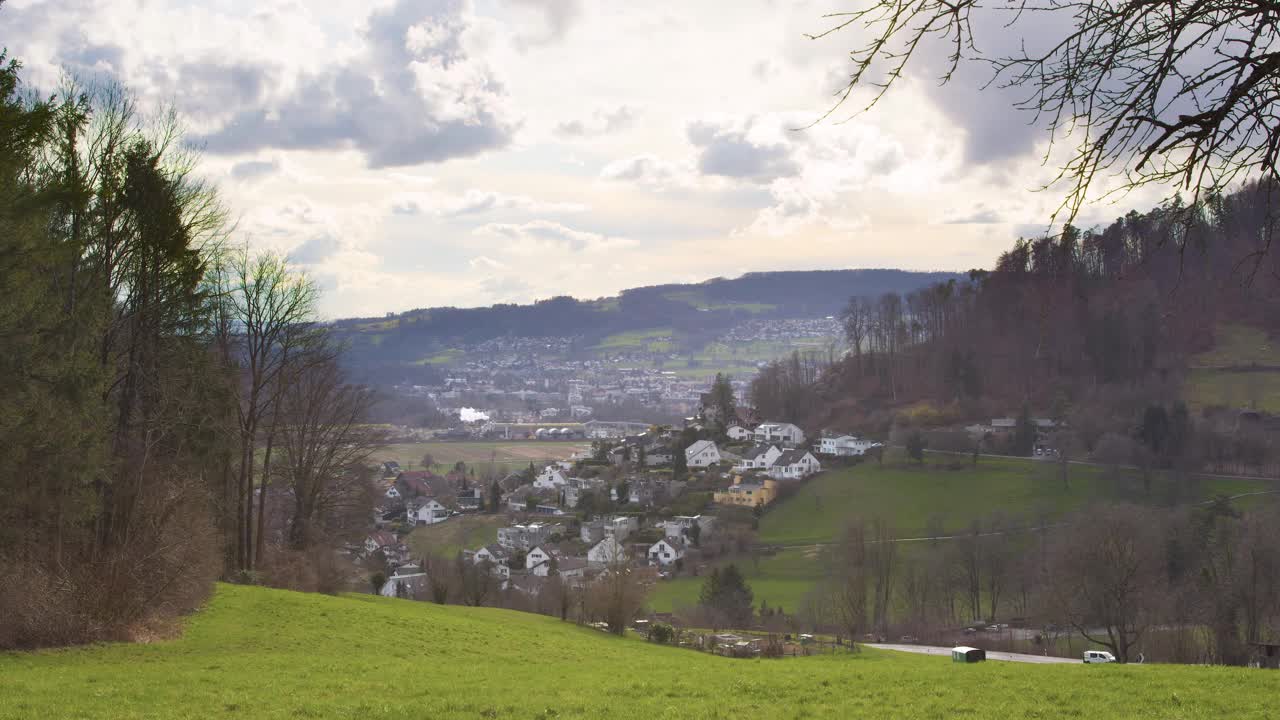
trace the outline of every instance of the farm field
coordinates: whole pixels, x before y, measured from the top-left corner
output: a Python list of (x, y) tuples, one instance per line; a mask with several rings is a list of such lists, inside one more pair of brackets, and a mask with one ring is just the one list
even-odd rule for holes
[(440, 441), (431, 442), (392, 444), (375, 454), (372, 458), (378, 462), (393, 460), (406, 469), (423, 470), (421, 463), (425, 454), (430, 453), (436, 462), (435, 472), (445, 472), (460, 460), (478, 471), (492, 462), (499, 466), (499, 472), (504, 473), (525, 468), (532, 462), (536, 465), (570, 457), (575, 451), (589, 447), (589, 443), (581, 441), (518, 441), (458, 442)]
[[(759, 540), (762, 545), (781, 546), (781, 552), (754, 560), (735, 559), (755, 593), (755, 601), (795, 612), (806, 594), (823, 575), (819, 544), (832, 542), (849, 520), (883, 518), (899, 537), (928, 537), (930, 520), (936, 517), (944, 534), (965, 531), (973, 521), (985, 521), (998, 511), (1012, 525), (1034, 523), (1042, 516), (1051, 519), (1100, 501), (1172, 503), (1175, 499), (1175, 486), (1166, 478), (1156, 477), (1149, 497), (1144, 496), (1137, 476), (1123, 470), (1118, 478), (1110, 469), (1090, 466), (1071, 466), (1071, 490), (1064, 490), (1055, 464), (1011, 458), (982, 457), (976, 470), (965, 461), (961, 470), (946, 469), (955, 459), (929, 455), (923, 466), (905, 463), (901, 453), (891, 453), (883, 467), (870, 463), (824, 473), (805, 484), (797, 494), (775, 505), (761, 519)], [(682, 577), (660, 583), (649, 601), (654, 610), (663, 612), (696, 604), (703, 578)], [(1280, 483), (1205, 477), (1181, 501), (1199, 501), (1219, 494), (1234, 495), (1280, 489)], [(1236, 499), (1238, 508), (1269, 500), (1266, 495)], [(909, 553), (913, 544), (907, 542), (900, 550)]]
[(949, 718), (954, 717), (1273, 718), (1275, 675), (1236, 667), (1033, 665), (994, 662), (958, 666), (943, 658), (867, 649), (858, 655), (830, 655), (779, 660), (737, 660), (606, 635), (546, 617), (485, 608), (466, 608), (356, 595), (336, 597), (223, 585), (206, 608), (191, 618), (181, 639), (136, 645), (105, 645), (37, 653), (0, 655), (0, 720), (43, 718), (118, 720), (141, 718), (435, 718)]
[[(928, 455), (922, 466), (906, 462), (900, 453), (891, 453), (882, 467), (872, 462), (824, 473), (804, 485), (799, 492), (766, 513), (760, 523), (760, 541), (765, 544), (800, 545), (829, 542), (849, 520), (881, 518), (896, 530), (898, 537), (923, 537), (935, 517), (944, 532), (960, 531), (999, 512), (1011, 522), (1031, 522), (1042, 516), (1053, 518), (1085, 507), (1091, 503), (1124, 501), (1166, 503), (1203, 500), (1219, 494), (1233, 495), (1279, 488), (1274, 482), (1213, 478), (1199, 480), (1198, 487), (1188, 489), (1189, 497), (1177, 498), (1174, 483), (1163, 475), (1154, 478), (1150, 496), (1145, 496), (1136, 472), (1075, 464), (1070, 467), (1070, 489), (1064, 489), (1056, 463), (984, 456), (975, 468), (964, 458)], [(960, 469), (947, 469), (957, 463)]]
[[(1269, 339), (1264, 331), (1254, 327), (1228, 324), (1217, 328), (1214, 348), (1192, 358), (1185, 378), (1183, 392), (1188, 403), (1192, 408), (1199, 409), (1210, 406), (1248, 407), (1270, 412), (1280, 412), (1280, 372), (1272, 368), (1280, 365), (1280, 344)], [(1256, 366), (1273, 369), (1251, 369)]]

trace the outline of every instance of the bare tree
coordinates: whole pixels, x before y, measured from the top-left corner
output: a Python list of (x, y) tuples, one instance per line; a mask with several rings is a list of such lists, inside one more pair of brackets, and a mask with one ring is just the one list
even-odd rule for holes
[(239, 412), (240, 455), (236, 481), (236, 538), (235, 567), (250, 571), (254, 565), (254, 517), (253, 490), (257, 449), (263, 422), (278, 393), (288, 385), (280, 382), (289, 362), (289, 348), (298, 344), (300, 335), (311, 333), (318, 290), (309, 280), (290, 271), (283, 257), (268, 253), (252, 255), (247, 246), (226, 256), (225, 262), (214, 268), (214, 286), (222, 302), (217, 325), (223, 336), (221, 344), (230, 361), (241, 363), (243, 382)]
[[(1280, 60), (1274, 49), (1280, 42), (1280, 14), (1273, 3), (1242, 0), (1107, 3), (1100, 0), (1008, 0), (987, 5), (974, 0), (870, 0), (863, 9), (831, 15), (833, 26), (811, 38), (823, 37), (847, 28), (858, 28), (867, 40), (850, 53), (854, 70), (826, 119), (861, 86), (872, 87), (871, 108), (901, 76), (917, 52), (937, 41), (950, 54), (939, 75), (946, 84), (965, 60), (985, 61), (994, 70), (988, 85), (1024, 92), (1016, 106), (1033, 112), (1055, 141), (1069, 144), (1070, 154), (1051, 185), (1066, 184), (1066, 196), (1059, 211), (1073, 219), (1104, 175), (1120, 177), (1122, 189), (1175, 182), (1196, 192), (1221, 190), (1235, 178), (1259, 175), (1280, 181), (1276, 168), (1280, 131), (1276, 108)], [(1017, 49), (1005, 55), (984, 53), (975, 36), (984, 29), (1007, 36), (1022, 31)], [(1030, 30), (1052, 20), (1058, 34), (1041, 41)]]
[(833, 564), (827, 586), (829, 595), (828, 604), (831, 618), (849, 638), (851, 648), (856, 648), (855, 642), (865, 631), (867, 624), (867, 594), (868, 576), (867, 547), (865, 529), (861, 523), (853, 523), (846, 527), (834, 551)]
[(1075, 527), (1060, 533), (1050, 553), (1048, 573), (1052, 588), (1048, 594), (1051, 611), (1064, 619), (1083, 637), (1109, 648), (1120, 662), (1128, 662), (1135, 647), (1158, 618), (1158, 610), (1163, 596), (1164, 542), (1158, 526), (1159, 518), (1154, 512), (1135, 507), (1112, 507), (1091, 512), (1086, 529)]
[(383, 434), (367, 424), (367, 415), (375, 399), (369, 388), (345, 384), (342, 371), (328, 349), (321, 347), (313, 350), (320, 357), (309, 362), (284, 391), (280, 407), (285, 420), (279, 427), (281, 455), (279, 473), (292, 492), (294, 505), (289, 527), (289, 542), (296, 549), (308, 549), (322, 537), (336, 539), (337, 534), (363, 533), (373, 502), (368, 458), (382, 444)]

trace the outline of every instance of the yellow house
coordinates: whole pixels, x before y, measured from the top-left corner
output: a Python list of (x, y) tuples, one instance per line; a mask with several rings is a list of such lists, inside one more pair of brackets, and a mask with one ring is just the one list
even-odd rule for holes
[(743, 482), (742, 476), (735, 476), (733, 484), (724, 490), (715, 492), (713, 498), (715, 503), (720, 504), (753, 507), (759, 505), (768, 505), (776, 499), (777, 493), (777, 481), (771, 478), (765, 478), (759, 481), (754, 481)]

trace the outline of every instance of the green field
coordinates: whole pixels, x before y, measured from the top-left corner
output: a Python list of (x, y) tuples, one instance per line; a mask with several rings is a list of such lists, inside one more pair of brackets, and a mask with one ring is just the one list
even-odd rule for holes
[(1269, 339), (1264, 331), (1254, 327), (1228, 324), (1217, 327), (1215, 338), (1215, 348), (1192, 357), (1184, 385), (1184, 395), (1189, 405), (1196, 409), (1213, 406), (1242, 408), (1246, 407), (1271, 412), (1280, 412), (1280, 370), (1251, 370), (1251, 366), (1280, 367), (1280, 344)]
[[(822, 474), (805, 484), (798, 494), (769, 511), (761, 520), (760, 541), (767, 544), (796, 545), (829, 542), (851, 520), (881, 518), (897, 531), (899, 537), (925, 536), (932, 518), (936, 518), (945, 532), (960, 531), (999, 512), (1011, 521), (1033, 522), (1042, 515), (1052, 518), (1093, 503), (1110, 501), (1159, 502), (1170, 500), (1174, 489), (1168, 478), (1156, 477), (1149, 497), (1144, 495), (1135, 473), (1093, 466), (1074, 465), (1070, 467), (1070, 489), (1064, 489), (1057, 464), (1012, 458), (983, 457), (975, 469), (964, 457), (929, 455), (923, 465), (903, 462), (895, 452), (882, 467), (872, 462)], [(1276, 487), (1263, 481), (1206, 479), (1201, 482), (1195, 500), (1221, 494), (1233, 495)], [(959, 470), (947, 466), (959, 463)]]
[(422, 557), (428, 553), (442, 557), (451, 558), (463, 549), (476, 549), (497, 541), (497, 529), (510, 522), (506, 515), (467, 514), (451, 518), (445, 522), (414, 529), (407, 540), (415, 558)]
[(605, 635), (543, 616), (361, 596), (332, 597), (222, 585), (208, 607), (190, 619), (182, 639), (151, 644), (110, 645), (28, 654), (0, 654), (0, 719), (73, 718), (110, 720), (224, 718), (331, 718), (377, 720), (416, 718), (947, 718), (964, 717), (1005, 718), (1100, 717), (1113, 718), (1274, 718), (1275, 674), (1224, 667), (982, 664), (956, 666), (946, 659), (879, 651), (778, 660), (736, 660)]
[(671, 338), (673, 332), (671, 328), (660, 328), (654, 329), (629, 331), (608, 336), (592, 349), (608, 352), (631, 351), (668, 352), (674, 347)]
[(445, 472), (460, 460), (479, 472), (492, 462), (498, 467), (499, 472), (504, 473), (525, 468), (532, 462), (538, 467), (554, 460), (566, 459), (576, 451), (590, 446), (585, 441), (518, 441), (462, 442), (438, 441), (434, 442), (408, 443), (388, 445), (373, 456), (373, 460), (380, 462), (394, 460), (404, 469), (423, 470), (421, 463), (425, 454), (429, 453), (435, 458), (435, 472)]
[[(961, 458), (929, 454), (922, 466), (903, 462), (901, 453), (891, 453), (883, 467), (871, 462), (821, 474), (805, 484), (796, 495), (774, 506), (761, 518), (759, 543), (784, 549), (770, 558), (736, 560), (752, 586), (756, 599), (793, 612), (823, 573), (817, 544), (830, 543), (850, 520), (883, 518), (899, 537), (926, 537), (932, 519), (948, 534), (965, 531), (973, 521), (986, 522), (994, 513), (1002, 513), (1008, 525), (1030, 525), (1042, 516), (1051, 519), (1100, 501), (1167, 503), (1174, 501), (1174, 486), (1166, 477), (1155, 477), (1150, 495), (1145, 495), (1135, 473), (1091, 466), (1072, 465), (1070, 490), (1064, 489), (1055, 464), (1012, 458), (983, 457), (974, 469), (965, 458), (956, 471), (947, 468)], [(1280, 483), (1204, 477), (1183, 501), (1280, 489)], [(696, 604), (702, 578), (683, 577), (661, 583), (651, 599), (654, 610), (663, 611)], [(1260, 498), (1241, 498), (1236, 505), (1246, 507)]]

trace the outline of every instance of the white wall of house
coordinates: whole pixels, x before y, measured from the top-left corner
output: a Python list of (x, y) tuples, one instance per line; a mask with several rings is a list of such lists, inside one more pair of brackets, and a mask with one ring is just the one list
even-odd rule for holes
[(648, 553), (650, 561), (655, 562), (664, 566), (671, 564), (684, 557), (683, 544), (666, 539), (663, 539), (651, 546)]
[(721, 456), (714, 442), (704, 440), (695, 443), (686, 449), (686, 466), (692, 468), (705, 468), (720, 462)]

